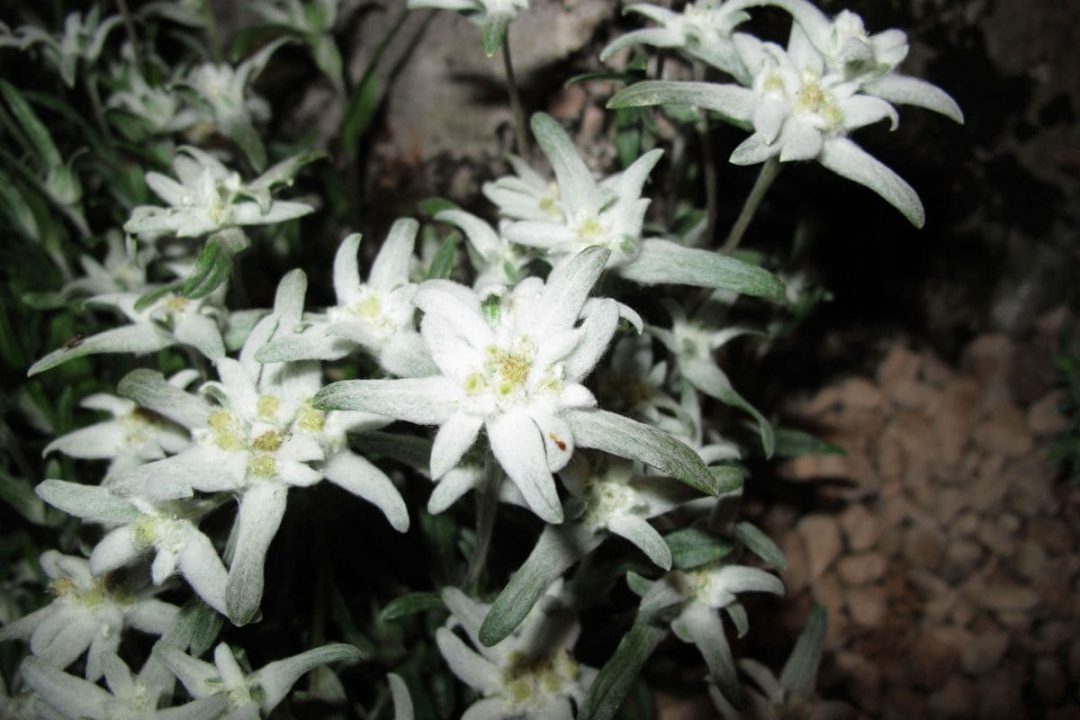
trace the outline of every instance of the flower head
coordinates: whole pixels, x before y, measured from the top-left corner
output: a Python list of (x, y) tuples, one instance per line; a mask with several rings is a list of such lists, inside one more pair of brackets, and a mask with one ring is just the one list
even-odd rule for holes
[[(581, 629), (576, 618), (559, 599), (557, 590), (560, 582), (532, 611), (514, 634), (490, 648), (479, 642), (480, 621), (488, 612), (489, 606), (474, 601), (456, 588), (446, 588), (441, 595), (452, 614), (447, 627), (437, 630), (436, 641), (440, 651), (453, 673), (483, 696), (465, 712), (467, 717), (517, 717), (533, 720), (573, 717), (571, 701), (580, 705), (596, 671), (575, 661), (570, 652)], [(460, 626), (477, 650), (472, 649), (451, 630)]]
[(336, 303), (321, 314), (307, 316), (302, 323), (280, 323), (274, 335), (256, 355), (262, 363), (311, 359), (326, 360), (340, 359), (360, 347), (371, 354), (385, 371), (394, 375), (409, 377), (430, 375), (435, 369), (415, 326), (415, 307), (412, 302), (417, 286), (410, 281), (409, 274), (419, 224), (414, 220), (406, 218), (396, 221), (378, 253), (365, 281), (361, 277), (358, 262), (360, 234), (351, 234), (342, 241), (334, 260), (333, 281)]
[(348, 381), (327, 386), (316, 399), (316, 407), (362, 410), (421, 424), (440, 425), (431, 453), (431, 474), (437, 480), (455, 467), (484, 428), (496, 460), (521, 491), (532, 510), (549, 522), (560, 522), (563, 514), (551, 473), (566, 465), (574, 450), (574, 435), (560, 413), (567, 409), (592, 406), (596, 400), (581, 383), (604, 352), (618, 325), (618, 305), (609, 299), (585, 302), (607, 259), (607, 251), (593, 247), (552, 271), (546, 283), (537, 278), (526, 279), (513, 288), (481, 295), (469, 288), (443, 279), (425, 282), (413, 300), (424, 313), (420, 331), (441, 374), (429, 378)]
[(41, 556), (41, 566), (51, 581), (49, 588), (54, 597), (50, 604), (0, 628), (0, 641), (15, 639), (29, 640), (31, 652), (53, 667), (61, 669), (70, 665), (84, 653), (88, 651), (85, 674), (88, 680), (95, 681), (105, 672), (102, 664), (105, 657), (117, 651), (124, 628), (129, 626), (151, 634), (161, 635), (169, 629), (178, 611), (177, 607), (151, 597), (157, 590), (130, 590), (116, 585), (107, 577), (94, 577), (87, 560), (53, 551), (48, 551)]
[(639, 14), (658, 23), (660, 27), (638, 30), (619, 37), (607, 46), (600, 55), (601, 61), (605, 61), (617, 52), (625, 48), (641, 44), (662, 48), (677, 48), (741, 80), (745, 79), (745, 71), (734, 49), (731, 38), (734, 28), (748, 19), (749, 15), (733, 3), (714, 0), (699, 0), (687, 3), (680, 13), (661, 6), (643, 3), (628, 6), (625, 11)]
[(303, 216), (313, 211), (312, 207), (303, 203), (271, 199), (270, 190), (276, 185), (289, 183), (304, 158), (292, 158), (280, 163), (249, 183), (244, 183), (239, 173), (230, 170), (216, 158), (194, 147), (183, 147), (172, 161), (177, 180), (155, 172), (146, 173), (146, 183), (169, 207), (137, 206), (124, 226), (126, 232), (141, 234), (170, 234), (179, 237), (197, 237), (244, 226), (274, 224)]
[(489, 57), (494, 55), (503, 44), (509, 23), (517, 16), (518, 11), (528, 7), (528, 0), (408, 0), (408, 9), (444, 9), (462, 12), (471, 20), (482, 27), (482, 43), (484, 51)]

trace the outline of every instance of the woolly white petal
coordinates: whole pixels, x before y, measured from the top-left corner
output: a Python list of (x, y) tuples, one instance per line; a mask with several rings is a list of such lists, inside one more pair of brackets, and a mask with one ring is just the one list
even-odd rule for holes
[(409, 518), (406, 506), (398, 490), (387, 476), (378, 468), (362, 457), (347, 451), (338, 453), (329, 459), (323, 471), (328, 480), (351, 493), (373, 504), (384, 514), (396, 531), (405, 532), (409, 526)]
[(487, 431), (493, 453), (503, 469), (522, 493), (531, 510), (548, 523), (562, 523), (563, 515), (553, 477), (548, 467), (544, 444), (539, 430), (529, 415), (523, 408), (517, 407), (487, 423)]

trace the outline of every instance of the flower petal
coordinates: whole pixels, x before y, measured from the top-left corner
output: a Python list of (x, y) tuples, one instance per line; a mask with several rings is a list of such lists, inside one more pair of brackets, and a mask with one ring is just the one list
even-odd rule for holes
[(373, 288), (388, 291), (409, 282), (409, 272), (419, 224), (416, 220), (409, 218), (401, 218), (393, 224), (385, 241), (377, 254), (369, 274), (369, 283)]
[(337, 453), (330, 458), (323, 469), (326, 479), (353, 494), (375, 505), (385, 516), (395, 530), (402, 533), (408, 530), (410, 522), (407, 508), (398, 490), (386, 474), (364, 458), (348, 451)]
[(867, 153), (852, 141), (841, 137), (835, 137), (827, 140), (818, 159), (823, 166), (844, 177), (871, 189), (895, 207), (917, 227), (922, 227), (925, 221), (925, 213), (922, 203), (913, 188), (888, 167)]
[(254, 485), (243, 494), (237, 515), (236, 542), (235, 550), (229, 571), (226, 589), (226, 605), (230, 619), (238, 626), (251, 621), (257, 611), (262, 597), (264, 581), (264, 566), (268, 549), (279, 527), (286, 508), (287, 488), (279, 483), (263, 482)]
[(501, 673), (493, 664), (466, 646), (464, 642), (453, 633), (445, 628), (439, 628), (436, 632), (436, 642), (442, 655), (453, 674), (466, 684), (484, 694), (492, 694), (500, 692), (502, 685)]
[(456, 412), (441, 426), (436, 434), (431, 454), (431, 475), (433, 480), (438, 480), (455, 467), (464, 455), (475, 442), (484, 420), (481, 416), (460, 412)]
[(562, 509), (552, 475), (548, 467), (545, 449), (539, 430), (529, 415), (523, 408), (517, 407), (487, 423), (487, 431), (493, 453), (505, 472), (520, 490), (531, 510), (548, 523), (560, 523), (563, 519)]

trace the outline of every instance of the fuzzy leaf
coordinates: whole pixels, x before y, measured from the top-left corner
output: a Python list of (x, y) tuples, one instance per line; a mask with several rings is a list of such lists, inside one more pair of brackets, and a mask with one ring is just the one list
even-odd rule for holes
[(575, 525), (554, 526), (550, 525), (545, 528), (532, 552), (496, 598), (479, 631), (479, 640), (487, 647), (493, 646), (510, 635), (526, 617), (535, 604), (553, 582), (574, 563), (598, 545), (601, 539), (582, 527)]
[(443, 609), (445, 605), (439, 593), (423, 592), (416, 592), (399, 596), (385, 606), (380, 613), (379, 618), (383, 621), (389, 621), (419, 613)]
[(771, 538), (751, 523), (743, 521), (736, 524), (735, 529), (735, 536), (748, 549), (757, 556), (774, 567), (781, 571), (785, 569), (786, 563), (783, 553)]
[(640, 254), (630, 262), (618, 268), (619, 273), (626, 279), (645, 285), (666, 284), (677, 284), (730, 290), (743, 294), (774, 300), (783, 300), (785, 296), (785, 285), (780, 278), (762, 268), (716, 252), (686, 247), (673, 242), (653, 238), (642, 241)]
[(671, 550), (674, 567), (681, 570), (687, 570), (720, 560), (728, 555), (734, 548), (734, 543), (726, 538), (715, 535), (702, 528), (694, 526), (681, 529), (667, 535), (663, 538)]
[(563, 412), (563, 417), (570, 425), (575, 441), (579, 446), (592, 448), (630, 459), (639, 460), (704, 493), (711, 495), (723, 494), (724, 489), (695, 452), (667, 432), (611, 412), (594, 409), (584, 410), (570, 409)]
[(578, 720), (611, 720), (632, 688), (648, 659), (668, 635), (668, 631), (647, 621), (639, 620), (622, 639), (611, 657), (600, 670), (590, 687), (578, 715)]

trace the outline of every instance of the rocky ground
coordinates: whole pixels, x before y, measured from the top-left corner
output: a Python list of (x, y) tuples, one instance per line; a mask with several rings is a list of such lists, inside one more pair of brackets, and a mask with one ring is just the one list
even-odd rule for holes
[(790, 564), (783, 575), (789, 590), (783, 622), (793, 638), (814, 600), (828, 607), (830, 623), (819, 686), (824, 697), (850, 700), (859, 716), (893, 718), (1080, 718), (1080, 542), (1080, 490), (1058, 479), (1046, 451), (1062, 423), (1053, 384), (1052, 354), (1064, 312), (1044, 316), (1033, 338), (1019, 344), (1002, 335), (982, 335), (968, 345), (957, 369), (930, 354), (896, 344), (889, 349), (874, 378), (850, 377), (789, 408), (791, 415), (846, 451), (848, 455), (800, 458), (783, 469), (787, 479), (816, 486), (812, 511), (786, 506), (763, 508), (762, 524), (783, 548)]

